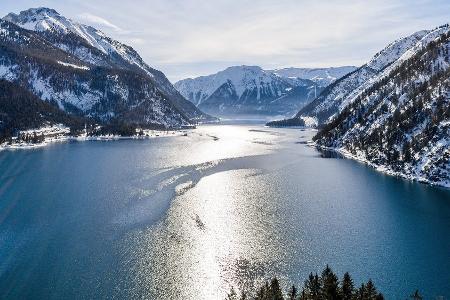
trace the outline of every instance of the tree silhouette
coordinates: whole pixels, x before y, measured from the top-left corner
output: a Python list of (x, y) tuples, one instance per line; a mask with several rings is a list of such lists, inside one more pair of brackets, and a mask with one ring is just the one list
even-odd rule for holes
[(418, 290), (416, 290), (410, 297), (411, 299), (418, 300), (422, 300), (423, 298), (420, 294)]
[(351, 277), (348, 272), (346, 272), (343, 277), (342, 284), (341, 282), (340, 296), (342, 300), (351, 300), (353, 296), (354, 292), (354, 286), (353, 281)]
[(292, 286), (288, 293), (288, 299), (291, 300), (296, 300), (297, 298), (297, 289), (294, 284), (293, 286), (292, 284)]

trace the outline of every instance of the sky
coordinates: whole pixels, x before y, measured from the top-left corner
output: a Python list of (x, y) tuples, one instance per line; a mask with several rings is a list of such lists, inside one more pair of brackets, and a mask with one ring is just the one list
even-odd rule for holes
[(419, 30), (432, 28), (450, 22), (450, 0), (314, 0), (136, 0), (97, 0), (93, 1), (71, 0), (1, 0), (0, 11), (1, 17), (10, 12), (17, 13), (28, 8), (45, 6), (56, 9), (62, 15), (85, 24), (91, 25), (103, 31), (108, 35), (135, 48), (149, 65), (164, 72), (172, 82), (185, 78), (211, 74), (233, 65), (257, 65), (267, 69), (287, 67), (323, 67), (347, 65), (362, 65), (390, 42)]

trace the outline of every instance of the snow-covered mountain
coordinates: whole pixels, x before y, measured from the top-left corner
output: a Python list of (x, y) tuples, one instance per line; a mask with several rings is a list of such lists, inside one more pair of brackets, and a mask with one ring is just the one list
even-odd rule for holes
[[(450, 27), (446, 25), (430, 31), (422, 31), (412, 36), (405, 51), (391, 44), (384, 52), (374, 57), (368, 65), (378, 68), (379, 72), (354, 91), (348, 99), (348, 103), (314, 138), (318, 145), (334, 148), (350, 156), (367, 162), (380, 170), (407, 178), (450, 187)], [(387, 53), (391, 54), (391, 59), (386, 59)]]
[(266, 71), (257, 66), (234, 66), (226, 69), (215, 74), (191, 79), (186, 79), (176, 82), (174, 87), (185, 97), (204, 111), (209, 113), (218, 115), (237, 114), (262, 114), (273, 115), (286, 114), (290, 115), (308, 102), (314, 99), (315, 93), (319, 93), (323, 88), (311, 80), (298, 78), (288, 78), (280, 76), (270, 71)]
[(310, 80), (316, 83), (320, 86), (326, 87), (338, 79), (357, 69), (357, 67), (353, 66), (343, 66), (341, 67), (317, 68), (297, 68), (293, 67), (271, 70), (267, 70), (270, 72), (281, 77), (288, 78), (296, 79), (297, 78)]
[(259, 92), (264, 93), (265, 87), (271, 88), (268, 92), (275, 97), (281, 95), (283, 89), (289, 88), (288, 87), (283, 80), (266, 72), (259, 67), (255, 66), (234, 66), (226, 69), (215, 74), (207, 76), (203, 76), (193, 79), (187, 79), (176, 82), (175, 87), (184, 95), (190, 95), (191, 92), (193, 97), (187, 97), (187, 99), (192, 100), (194, 104), (199, 105), (212, 95), (225, 84), (229, 83), (237, 97), (239, 98), (249, 91), (255, 89)]
[(26, 88), (42, 99), (56, 104), (65, 111), (91, 116), (103, 121), (111, 119), (120, 119), (128, 122), (177, 127), (195, 120), (203, 120), (209, 118), (179, 94), (163, 73), (148, 66), (134, 49), (108, 37), (102, 32), (92, 27), (78, 23), (62, 16), (52, 9), (44, 8), (28, 9), (18, 14), (9, 14), (0, 21), (0, 77), (17, 83)]
[(400, 39), (393, 42), (371, 58), (369, 62), (352, 72), (337, 80), (326, 88), (317, 98), (299, 111), (295, 118), (309, 126), (315, 126), (324, 124), (332, 120), (335, 115), (342, 110), (365, 88), (371, 85), (384, 70), (399, 60), (404, 54), (409, 53), (415, 46), (426, 44), (432, 39), (438, 37), (443, 31), (442, 27), (432, 30), (425, 30), (417, 32), (411, 35)]

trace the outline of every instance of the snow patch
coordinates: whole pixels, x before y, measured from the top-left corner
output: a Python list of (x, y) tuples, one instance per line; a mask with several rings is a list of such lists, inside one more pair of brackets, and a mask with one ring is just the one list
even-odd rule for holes
[(73, 68), (77, 69), (86, 70), (90, 70), (90, 68), (86, 66), (81, 66), (73, 64), (67, 63), (60, 61), (57, 62), (57, 63), (64, 66)]

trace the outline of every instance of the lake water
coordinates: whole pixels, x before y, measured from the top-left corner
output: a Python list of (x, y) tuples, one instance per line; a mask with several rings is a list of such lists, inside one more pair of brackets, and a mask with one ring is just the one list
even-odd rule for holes
[(302, 283), (310, 272), (320, 272), (328, 263), (339, 276), (348, 270), (358, 285), (371, 278), (388, 299), (405, 299), (416, 287), (428, 298), (440, 295), (450, 298), (450, 191), (386, 176), (352, 160), (328, 158), (304, 144), (315, 133), (296, 129), (269, 129), (255, 124), (202, 126), (186, 136), (141, 140), (60, 143), (34, 150), (0, 151), (0, 299), (98, 299), (102, 298), (191, 299), (223, 299), (230, 288), (247, 289), (273, 276), (278, 276), (284, 286)]

